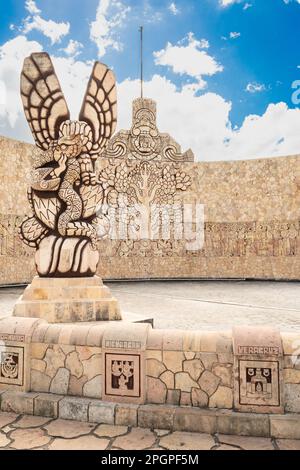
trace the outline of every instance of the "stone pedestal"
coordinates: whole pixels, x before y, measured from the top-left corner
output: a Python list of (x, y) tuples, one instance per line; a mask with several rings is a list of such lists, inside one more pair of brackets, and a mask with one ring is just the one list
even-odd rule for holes
[(45, 278), (35, 277), (32, 282), (25, 290), (23, 294), (17, 302), (14, 309), (13, 315), (19, 317), (43, 318), (50, 323), (61, 323), (82, 322), (120, 320), (122, 319), (117, 299), (113, 298), (108, 287), (104, 286), (102, 281), (98, 276), (93, 277), (79, 278)]

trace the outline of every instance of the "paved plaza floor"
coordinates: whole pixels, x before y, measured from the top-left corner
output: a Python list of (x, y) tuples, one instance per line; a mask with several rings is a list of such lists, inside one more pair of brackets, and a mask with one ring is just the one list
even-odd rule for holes
[(182, 432), (173, 432), (161, 430), (153, 430), (138, 428), (130, 428), (123, 426), (100, 425), (75, 421), (55, 420), (33, 416), (23, 416), (7, 413), (0, 413), (0, 450), (20, 450), (24, 449), (31, 450), (102, 450), (178, 450), (182, 451), (195, 450), (300, 450), (300, 441), (290, 440), (248, 437), (225, 435), (216, 435)]
[[(106, 283), (120, 303), (122, 311), (154, 318), (155, 328), (208, 329), (230, 328), (234, 325), (261, 325), (266, 324), (280, 327), (283, 330), (300, 330), (300, 282), (244, 281), (156, 281), (154, 282), (114, 282)], [(0, 317), (10, 315), (16, 300), (22, 293), (25, 287), (0, 288)]]

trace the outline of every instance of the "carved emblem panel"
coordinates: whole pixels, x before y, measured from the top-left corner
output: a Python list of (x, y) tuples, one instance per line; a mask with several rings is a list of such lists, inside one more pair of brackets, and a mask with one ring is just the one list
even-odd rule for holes
[(126, 354), (121, 354), (105, 353), (105, 396), (130, 397), (141, 398), (141, 359), (140, 355)]
[(239, 401), (241, 405), (272, 406), (280, 406), (279, 368), (279, 361), (247, 361), (239, 360), (240, 380)]
[(282, 370), (283, 366), (283, 351), (280, 333), (278, 329), (273, 327), (259, 327), (242, 326), (233, 328), (233, 339), (234, 361), (235, 376), (234, 385), (234, 396), (235, 408), (240, 411), (248, 412), (267, 413), (278, 413), (283, 412), (284, 395)]
[(24, 348), (20, 347), (0, 346), (0, 384), (11, 385), (23, 386), (24, 382)]

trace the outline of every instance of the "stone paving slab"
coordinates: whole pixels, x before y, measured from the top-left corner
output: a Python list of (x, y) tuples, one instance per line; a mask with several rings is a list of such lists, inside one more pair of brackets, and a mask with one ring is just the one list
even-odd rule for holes
[(217, 434), (211, 435), (209, 434), (161, 430), (140, 428), (133, 428), (125, 426), (102, 425), (58, 419), (48, 419), (36, 417), (26, 417), (21, 415), (0, 412), (0, 450), (97, 450), (101, 451), (108, 450), (150, 450), (154, 451), (173, 450), (185, 451), (194, 450), (216, 450), (220, 451), (237, 450), (300, 450), (300, 440), (257, 438)]

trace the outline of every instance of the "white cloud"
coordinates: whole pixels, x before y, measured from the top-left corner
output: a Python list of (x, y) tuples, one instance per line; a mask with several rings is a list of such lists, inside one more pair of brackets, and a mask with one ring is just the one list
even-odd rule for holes
[(38, 42), (32, 41), (28, 41), (25, 36), (18, 36), (0, 47), (0, 81), (4, 84), (6, 103), (0, 109), (0, 132), (19, 139), (28, 139), (30, 135), (23, 114), (19, 90), (20, 86), (20, 74), (24, 58), (34, 52), (38, 52), (42, 51), (42, 47)]
[(286, 103), (281, 102), (276, 104), (270, 104), (262, 116), (254, 115), (250, 115), (246, 117), (240, 129), (232, 132), (232, 137), (226, 146), (226, 150), (223, 155), (228, 159), (240, 159), (290, 155), (299, 153), (300, 110), (298, 109), (289, 109)]
[(191, 32), (189, 35), (182, 41), (174, 45), (167, 43), (166, 48), (153, 53), (154, 55), (156, 65), (167, 66), (171, 67), (173, 72), (177, 74), (183, 75), (185, 74), (197, 79), (199, 85), (202, 89), (207, 85), (202, 76), (211, 76), (223, 70), (223, 66), (219, 64), (216, 60), (205, 51), (202, 49), (206, 49), (210, 46), (207, 40), (198, 41)]
[(31, 0), (26, 0), (25, 7), (30, 14), (24, 21), (23, 28), (20, 28), (24, 35), (34, 30), (36, 30), (40, 32), (50, 39), (52, 44), (58, 43), (65, 36), (69, 33), (70, 28), (70, 24), (67, 22), (56, 22), (52, 20), (47, 20), (43, 19), (40, 15), (41, 11), (36, 5), (35, 1)]
[(246, 87), (246, 91), (250, 93), (254, 93), (261, 92), (266, 90), (266, 86), (264, 84), (256, 83), (258, 82), (254, 82), (252, 83), (248, 83)]
[(83, 44), (75, 40), (71, 39), (65, 49), (61, 49), (69, 56), (76, 57), (80, 54), (83, 47)]
[(240, 37), (241, 35), (241, 33), (239, 32), (230, 32), (229, 36), (231, 40), (232, 39), (236, 39)]
[(128, 13), (131, 9), (118, 0), (100, 0), (97, 8), (96, 19), (90, 25), (90, 38), (98, 46), (98, 54), (100, 58), (105, 55), (107, 49), (111, 48), (118, 51), (122, 50), (123, 45), (119, 40), (116, 34), (117, 29), (123, 25)]
[[(145, 94), (158, 102), (158, 124), (161, 131), (170, 133), (182, 145), (183, 151), (192, 148), (198, 161), (231, 160), (299, 154), (300, 109), (289, 109), (286, 103), (270, 104), (262, 116), (254, 115), (247, 116), (240, 128), (233, 129), (230, 119), (232, 104), (216, 93), (205, 93), (196, 97), (193, 89), (188, 86), (179, 91), (172, 82), (161, 76), (155, 75), (152, 80), (145, 83)], [(119, 85), (119, 128), (128, 128), (131, 121), (131, 101), (137, 96), (139, 88), (139, 81), (126, 80)]]
[(180, 11), (176, 4), (173, 2), (171, 3), (170, 4), (168, 8), (171, 13), (176, 16), (176, 15), (180, 14)]
[[(33, 52), (39, 52), (43, 50), (42, 45), (34, 41), (30, 41), (24, 36), (19, 36), (3, 44), (0, 48), (0, 83), (4, 83), (6, 96), (6, 102), (4, 106), (0, 106), (0, 133), (16, 139), (33, 142), (29, 129), (28, 125), (25, 119), (20, 96), (20, 75), (24, 59)], [(92, 70), (92, 64), (78, 61), (73, 58), (57, 57), (52, 57), (53, 62), (73, 117), (77, 119), (87, 83)]]
[(235, 3), (240, 3), (241, 0), (219, 0), (219, 2), (222, 7), (226, 7), (231, 5)]
[(37, 15), (41, 13), (41, 11), (37, 6), (35, 1), (33, 0), (26, 0), (25, 5), (26, 10), (31, 14), (33, 15)]
[[(248, 115), (239, 128), (233, 128), (230, 118), (232, 104), (216, 93), (197, 93), (199, 89), (197, 84), (190, 84), (179, 88), (171, 81), (161, 75), (154, 75), (152, 79), (145, 82), (145, 95), (156, 100), (158, 107), (158, 124), (161, 131), (170, 133), (182, 146), (183, 151), (192, 148), (198, 161), (228, 160), (275, 156), (299, 153), (300, 109), (289, 109), (286, 103), (270, 104), (262, 115)], [(30, 41), (25, 36), (19, 36), (0, 47), (0, 81), (2, 89), (0, 93), (0, 134), (20, 140), (33, 142), (24, 115), (19, 93), (19, 77), (24, 58), (31, 53), (41, 51), (43, 47), (38, 42)], [(53, 57), (54, 65), (73, 117), (77, 118), (93, 64), (77, 60), (73, 57)], [(119, 114), (118, 128), (130, 129), (132, 101), (139, 94), (139, 80), (128, 80), (118, 84)], [(1, 107), (1, 96), (6, 96), (6, 105)], [(6, 88), (3, 95), (3, 83)]]
[[(225, 8), (234, 4), (242, 3), (246, 0), (219, 0), (219, 2), (220, 6)], [(243, 10), (246, 10), (252, 7), (254, 5), (250, 4), (252, 3), (246, 2), (243, 7)], [(290, 0), (284, 0), (285, 2)], [(300, 0), (296, 0), (299, 1), (300, 3)]]

